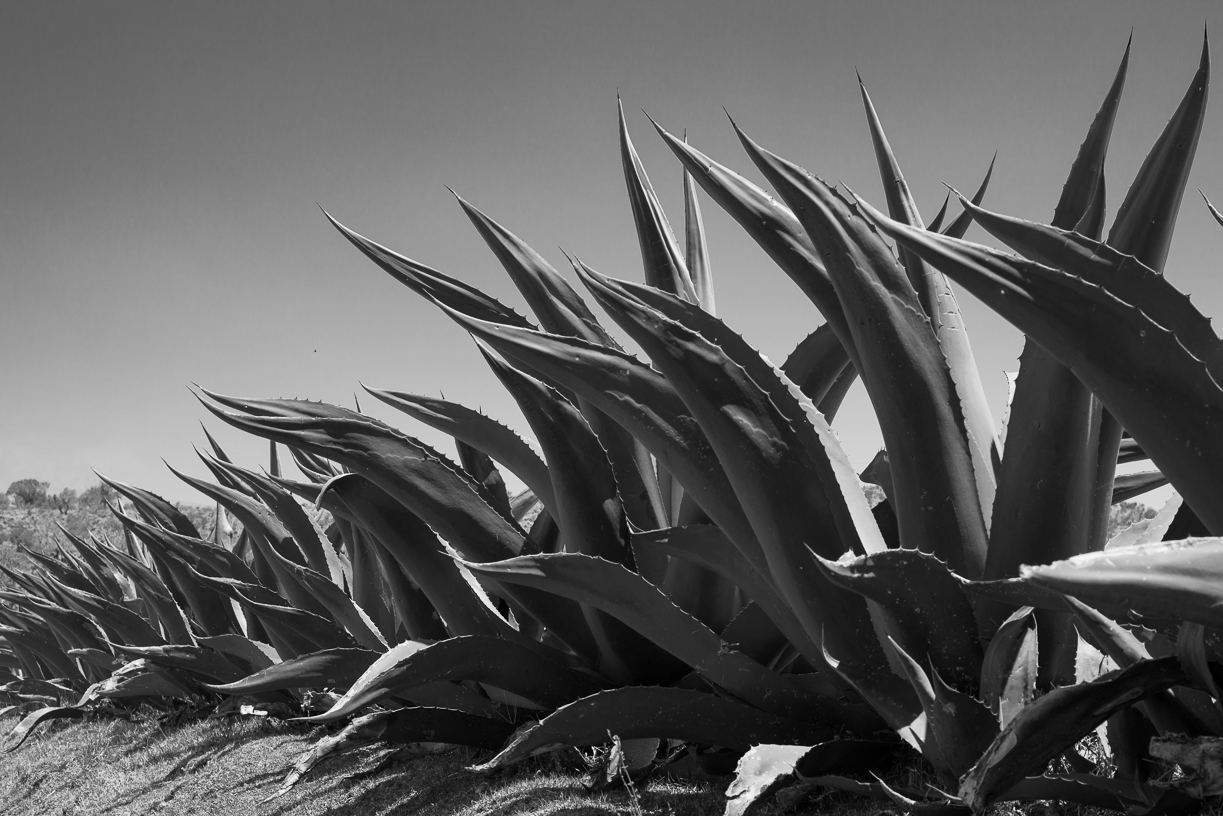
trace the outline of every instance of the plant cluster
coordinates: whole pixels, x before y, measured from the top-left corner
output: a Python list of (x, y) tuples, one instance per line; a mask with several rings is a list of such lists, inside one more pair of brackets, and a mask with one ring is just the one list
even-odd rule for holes
[[(205, 539), (181, 511), (146, 490), (107, 481), (127, 502), (123, 544), (68, 536), (72, 549), (11, 577), (21, 590), (0, 594), (0, 661), (11, 692), (35, 708), (14, 731), (14, 748), (39, 721), (154, 699), (303, 712), (312, 723), (348, 722), (299, 761), (286, 786), (332, 750), (363, 741), (457, 743), (495, 752), (474, 770), (489, 772), (551, 747), (610, 744), (608, 778), (672, 768), (737, 769), (726, 812), (742, 813), (784, 777), (883, 796), (910, 809), (983, 809), (998, 801), (1056, 799), (1141, 814), (1189, 808), (1220, 793), (1221, 700), (1223, 535), (1223, 340), (1162, 271), (1206, 110), (1208, 52), (1105, 232), (1105, 158), (1126, 72), (1129, 50), (1075, 160), (1049, 226), (983, 210), (984, 182), (956, 220), (923, 222), (865, 88), (861, 93), (885, 191), (887, 214), (736, 133), (779, 199), (655, 125), (685, 170), (683, 232), (673, 232), (620, 117), (620, 151), (643, 260), (645, 284), (611, 279), (573, 259), (586, 292), (650, 360), (629, 355), (574, 287), (523, 241), (461, 198), (459, 204), (528, 302), (533, 320), (458, 280), (331, 222), (361, 253), (468, 331), (527, 419), (542, 455), (502, 424), (462, 405), (404, 392), (366, 389), (376, 398), (456, 439), (458, 461), (361, 412), (303, 400), (237, 398), (202, 390), (201, 402), (223, 422), (287, 448), (304, 479), (239, 467), (215, 444), (202, 458), (216, 482), (179, 475), (243, 524), (236, 545)], [(718, 318), (697, 188), (731, 214), (826, 318), (778, 368)], [(985, 302), (1028, 337), (1004, 428), (990, 415), (951, 281)], [(887, 448), (861, 476), (852, 469), (830, 425), (850, 385), (862, 380)], [(1178, 493), (1160, 512), (1108, 535), (1111, 506), (1169, 482)], [(938, 784), (913, 789), (865, 777), (903, 751), (920, 751)], [(1015, 256), (961, 240), (972, 220), (1021, 254)], [(1117, 668), (1085, 679), (1081, 656), (1094, 646)], [(1106, 765), (1076, 747), (1103, 726)], [(1118, 477), (1117, 464), (1148, 460), (1154, 469)], [(511, 498), (501, 467), (528, 487)], [(1158, 776), (1159, 762), (1180, 767), (1176, 780)], [(871, 505), (865, 482), (886, 496)]]

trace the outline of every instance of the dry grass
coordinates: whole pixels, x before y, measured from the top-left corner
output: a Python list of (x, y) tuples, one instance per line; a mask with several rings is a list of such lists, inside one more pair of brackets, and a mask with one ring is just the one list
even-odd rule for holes
[[(45, 723), (16, 753), (0, 754), (0, 814), (7, 816), (123, 816), (139, 814), (210, 814), (274, 816), (543, 816), (717, 816), (725, 806), (723, 792), (730, 778), (700, 782), (655, 778), (632, 794), (621, 788), (599, 792), (588, 791), (576, 760), (567, 764), (557, 754), (529, 760), (491, 778), (472, 774), (465, 767), (487, 756), (464, 750), (414, 755), (374, 746), (360, 749), (324, 761), (285, 795), (266, 803), (300, 753), (322, 735), (322, 729), (270, 719), (220, 719), (163, 728), (152, 715), (128, 720), (96, 718)], [(797, 787), (753, 812), (754, 816), (872, 816), (901, 813), (893, 805), (827, 789)], [(994, 816), (1107, 816), (1097, 809), (1046, 803), (1003, 803), (990, 809)], [(922, 763), (902, 762), (886, 775), (891, 785), (918, 790), (936, 781)], [(12, 730), (18, 718), (0, 716), (0, 735)], [(1223, 816), (1223, 806), (1215, 804), (1201, 816)]]
[[(474, 776), (464, 769), (474, 756), (462, 750), (441, 754), (411, 757), (377, 769), (387, 750), (366, 748), (325, 762), (283, 797), (261, 804), (277, 787), (297, 755), (314, 741), (307, 727), (267, 720), (212, 720), (163, 730), (155, 721), (92, 720), (46, 723), (15, 753), (0, 756), (0, 812), (10, 816), (77, 814), (257, 814), (261, 816), (321, 814), (465, 816), (569, 814), (579, 816), (643, 813), (673, 816), (694, 816), (722, 812), (724, 785), (660, 780), (650, 781), (635, 799), (622, 790), (593, 793), (586, 790), (581, 775), (548, 758), (523, 764), (511, 772), (489, 778)], [(0, 733), (7, 733), (17, 722), (12, 716), (0, 718)]]

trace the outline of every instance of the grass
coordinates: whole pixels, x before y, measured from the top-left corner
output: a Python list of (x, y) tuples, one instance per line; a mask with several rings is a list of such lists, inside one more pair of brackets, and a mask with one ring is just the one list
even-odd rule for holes
[[(622, 789), (591, 792), (584, 785), (584, 775), (553, 757), (537, 758), (491, 778), (473, 775), (464, 769), (475, 756), (462, 748), (438, 754), (397, 755), (382, 747), (365, 748), (326, 761), (284, 796), (261, 804), (277, 787), (299, 753), (313, 743), (317, 730), (303, 725), (254, 718), (210, 720), (165, 729), (152, 718), (125, 720), (95, 718), (83, 721), (46, 723), (16, 752), (0, 755), (0, 811), (9, 816), (67, 816), (71, 814), (214, 814), (288, 816), (361, 814), (365, 816), (510, 816), (650, 814), (661, 816), (699, 816), (722, 813), (726, 779), (702, 782), (653, 779), (633, 795)], [(879, 812), (866, 800), (838, 797), (839, 802), (821, 798), (789, 813), (816, 812), (852, 815)], [(0, 734), (10, 731), (18, 719), (0, 716)], [(781, 811), (774, 805), (761, 809), (761, 816)]]

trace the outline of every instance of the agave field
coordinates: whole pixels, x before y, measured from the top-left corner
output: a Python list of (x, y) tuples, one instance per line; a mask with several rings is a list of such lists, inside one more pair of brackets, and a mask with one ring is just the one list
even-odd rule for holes
[[(480, 749), (470, 773), (489, 773), (554, 748), (602, 746), (620, 777), (736, 769), (725, 812), (740, 815), (785, 783), (857, 791), (915, 811), (983, 810), (1000, 801), (1058, 800), (1136, 814), (1189, 811), (1223, 794), (1223, 343), (1164, 266), (1201, 132), (1210, 70), (1207, 47), (1185, 94), (1107, 225), (1104, 164), (1126, 76), (1128, 50), (1074, 160), (1048, 225), (983, 209), (989, 174), (957, 218), (923, 221), (864, 87), (861, 97), (886, 196), (874, 205), (767, 150), (731, 123), (771, 194), (654, 123), (685, 172), (682, 229), (671, 228), (620, 116), (620, 154), (643, 261), (644, 283), (611, 279), (573, 258), (583, 294), (508, 229), (460, 198), (458, 203), (531, 307), (527, 317), (460, 281), (330, 221), (356, 249), (467, 332), (528, 420), (535, 445), (473, 408), (404, 391), (367, 389), (373, 397), (454, 438), (455, 459), (361, 412), (317, 402), (197, 393), (215, 419), (272, 443), (267, 470), (239, 466), (215, 442), (201, 457), (213, 481), (178, 474), (239, 524), (240, 534), (203, 536), (170, 502), (116, 480), (123, 541), (71, 537), (0, 596), (0, 691), (24, 716), (5, 744), (12, 752), (47, 719), (122, 715), (147, 704), (198, 715), (264, 711), (336, 725), (293, 767), (286, 788), (330, 753), (373, 741), (447, 743)], [(732, 216), (825, 317), (778, 367), (719, 319), (697, 189)], [(954, 288), (970, 292), (1027, 336), (1005, 420), (990, 415)], [(887, 447), (862, 474), (853, 470), (832, 427), (847, 389), (861, 379)], [(1158, 513), (1108, 537), (1110, 507), (1168, 483), (1176, 492)], [(931, 784), (919, 789), (880, 780), (896, 761), (925, 762)], [(974, 221), (1016, 255), (962, 240)], [(649, 358), (629, 354), (592, 303)], [(304, 477), (285, 478), (276, 452), (289, 453)], [(1118, 476), (1119, 463), (1148, 464)]]

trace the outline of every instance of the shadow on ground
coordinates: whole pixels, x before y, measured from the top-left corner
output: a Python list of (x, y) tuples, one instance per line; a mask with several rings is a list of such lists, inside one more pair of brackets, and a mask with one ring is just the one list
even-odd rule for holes
[[(386, 763), (387, 750), (368, 747), (327, 761), (286, 794), (267, 802), (297, 757), (322, 732), (298, 725), (258, 719), (205, 721), (164, 729), (151, 720), (92, 719), (46, 724), (13, 754), (0, 754), (0, 812), (14, 816), (54, 815), (217, 814), (276, 816), (489, 816), (493, 814), (595, 816), (638, 813), (683, 816), (721, 813), (724, 803), (720, 788), (662, 780), (652, 782), (633, 799), (624, 791), (590, 793), (576, 774), (564, 772), (553, 762), (528, 762), (496, 777), (475, 776), (464, 769), (475, 758), (463, 749), (441, 754), (401, 757)], [(0, 735), (9, 732), (18, 720), (0, 716)]]

